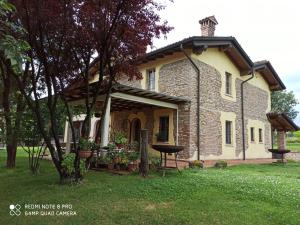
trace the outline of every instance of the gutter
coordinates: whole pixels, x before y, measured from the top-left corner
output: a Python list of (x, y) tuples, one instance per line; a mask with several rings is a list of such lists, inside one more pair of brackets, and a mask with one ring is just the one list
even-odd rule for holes
[(183, 46), (184, 45), (180, 44), (180, 49), (186, 57), (190, 62), (197, 73), (197, 108), (197, 143), (197, 149), (198, 147), (197, 156), (197, 160), (201, 161), (200, 160), (200, 69), (198, 67), (186, 52), (184, 51)]
[(244, 110), (244, 84), (254, 78), (254, 67), (252, 67), (251, 73), (251, 77), (246, 80), (244, 80), (241, 84), (241, 106), (242, 122), (242, 136), (243, 152), (243, 160), (246, 160), (246, 151), (245, 134), (245, 127)]

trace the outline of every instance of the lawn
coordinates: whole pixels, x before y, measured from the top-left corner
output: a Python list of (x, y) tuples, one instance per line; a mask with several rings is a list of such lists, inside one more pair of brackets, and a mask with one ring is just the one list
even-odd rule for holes
[[(268, 224), (273, 225), (299, 225), (300, 217), (300, 164), (292, 163), (285, 165), (247, 165), (237, 166), (225, 169), (186, 170), (181, 174), (170, 172), (164, 178), (152, 172), (149, 179), (143, 179), (135, 174), (128, 176), (112, 175), (108, 173), (90, 171), (82, 185), (66, 185), (62, 186), (57, 184), (57, 176), (53, 167), (49, 161), (43, 161), (40, 175), (34, 176), (30, 175), (27, 168), (27, 159), (22, 155), (17, 156), (17, 169), (9, 170), (0, 167), (0, 224), (11, 225), (16, 224), (37, 225), (56, 224), (54, 225), (70, 224), (74, 225), (79, 224), (89, 225), (98, 224), (120, 224), (124, 225), (141, 224), (149, 225), (154, 224), (181, 225), (186, 224), (221, 225), (251, 225), (255, 224), (262, 225)], [(18, 217), (9, 215), (9, 205), (19, 203), (23, 208), (25, 204), (71, 204), (77, 215), (73, 216), (26, 216), (22, 215)], [(5, 157), (4, 151), (0, 151), (0, 165), (4, 165)]]
[(294, 151), (300, 152), (300, 143), (287, 143), (287, 149)]

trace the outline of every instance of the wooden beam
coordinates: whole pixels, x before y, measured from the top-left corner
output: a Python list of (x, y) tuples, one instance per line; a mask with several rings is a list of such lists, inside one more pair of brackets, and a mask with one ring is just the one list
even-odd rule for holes
[(149, 105), (153, 105), (167, 108), (178, 109), (178, 105), (176, 104), (160, 101), (158, 100), (150, 99), (138, 96), (131, 95), (123, 93), (116, 92), (111, 94), (111, 96), (115, 98), (123, 99), (135, 102), (137, 102)]

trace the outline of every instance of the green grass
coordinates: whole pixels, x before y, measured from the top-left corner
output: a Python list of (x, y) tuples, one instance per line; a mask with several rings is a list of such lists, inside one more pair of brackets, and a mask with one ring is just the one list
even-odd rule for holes
[[(74, 225), (79, 224), (120, 224), (124, 225), (141, 224), (149, 225), (154, 224), (181, 225), (186, 224), (221, 225), (251, 225), (255, 224), (264, 225), (299, 225), (300, 217), (300, 164), (294, 163), (283, 165), (245, 165), (233, 167), (222, 170), (215, 169), (195, 170), (185, 170), (181, 175), (174, 171), (168, 172), (165, 179), (158, 174), (152, 173), (149, 179), (142, 179), (138, 175), (122, 176), (113, 175), (103, 172), (89, 171), (83, 184), (74, 186), (68, 185), (61, 186), (57, 184), (58, 178), (50, 161), (43, 161), (40, 174), (32, 177), (27, 168), (27, 160), (23, 153), (17, 157), (17, 168), (10, 170), (0, 167), (0, 224), (40, 225), (53, 224), (57, 225), (68, 224)], [(59, 204), (63, 203), (72, 204), (77, 216), (70, 217), (60, 216), (27, 216), (14, 217), (10, 216), (8, 206), (13, 203), (22, 205), (31, 203), (40, 204)], [(0, 154), (0, 165), (4, 165), (5, 159), (4, 150)]]
[(287, 143), (287, 149), (294, 151), (300, 152), (300, 143)]

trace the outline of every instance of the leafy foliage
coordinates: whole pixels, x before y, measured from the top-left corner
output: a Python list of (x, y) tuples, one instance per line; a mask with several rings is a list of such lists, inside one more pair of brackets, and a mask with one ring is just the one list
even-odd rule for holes
[[(63, 168), (68, 175), (69, 173), (70, 177), (73, 175), (74, 175), (75, 171), (74, 165), (75, 159), (75, 155), (74, 153), (70, 153), (65, 155), (64, 156), (62, 163)], [(82, 160), (80, 160), (80, 170), (83, 175), (86, 171), (87, 172), (85, 164), (86, 163)]]
[(16, 72), (21, 72), (21, 67), (24, 60), (28, 60), (28, 57), (26, 56), (26, 52), (30, 47), (28, 43), (18, 36), (26, 34), (25, 29), (17, 21), (13, 21), (9, 18), (14, 15), (15, 11), (15, 6), (5, 0), (0, 0), (0, 53), (3, 58), (10, 60), (11, 65)]
[(216, 162), (214, 166), (216, 168), (226, 168), (227, 166), (227, 162), (223, 160), (220, 160)]
[(275, 91), (277, 92), (272, 92), (271, 99), (271, 107), (272, 111), (282, 113), (286, 113), (291, 119), (295, 119), (297, 116), (299, 112), (294, 109), (296, 108), (294, 108), (299, 102), (296, 98), (293, 92), (293, 91), (288, 92), (286, 91)]
[[(82, 178), (79, 172), (79, 149), (75, 140), (74, 128), (72, 123), (73, 115), (68, 102), (68, 94), (73, 86), (78, 87), (86, 93), (92, 93), (80, 97), (84, 98), (84, 113), (86, 117), (83, 124), (81, 133), (82, 137), (87, 138), (90, 132), (90, 119), (94, 109), (99, 91), (103, 90), (103, 94), (108, 94), (113, 83), (120, 74), (124, 74), (130, 79), (142, 77), (137, 68), (137, 62), (146, 52), (147, 46), (152, 44), (152, 39), (161, 35), (166, 35), (170, 29), (166, 21), (162, 22), (157, 12), (165, 7), (153, 0), (100, 0), (90, 1), (72, 0), (68, 1), (52, 0), (47, 1), (31, 0), (11, 0), (18, 12), (11, 20), (16, 24), (21, 24), (27, 32), (20, 32), (16, 37), (27, 41), (30, 47), (26, 52), (26, 57), (23, 67), (31, 72), (20, 74), (13, 74), (18, 86), (29, 108), (35, 116), (38, 128), (53, 158), (54, 164), (61, 178), (64, 179), (64, 173), (62, 168), (63, 154), (58, 132), (60, 123), (57, 119), (59, 115), (59, 100), (62, 101), (67, 110), (67, 116), (70, 123), (76, 156), (74, 165), (78, 179)], [(90, 88), (89, 81), (95, 74), (99, 75), (95, 83), (95, 88)], [(13, 58), (14, 62), (20, 62), (19, 58)], [(46, 95), (45, 101), (40, 100)], [(54, 145), (50, 140), (54, 139)]]

